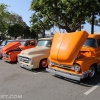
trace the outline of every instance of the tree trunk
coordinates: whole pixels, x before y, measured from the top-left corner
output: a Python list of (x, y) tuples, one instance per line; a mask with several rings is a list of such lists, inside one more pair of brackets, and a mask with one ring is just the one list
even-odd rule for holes
[[(78, 29), (80, 32), (81, 30), (81, 17), (80, 19), (80, 25)], [(81, 9), (81, 13), (82, 15), (82, 11)]]
[(91, 34), (94, 34), (94, 13), (92, 13), (92, 21), (91, 30)]
[(44, 39), (45, 35), (45, 30), (43, 30), (42, 36)]
[(80, 27), (79, 25), (78, 31), (81, 31), (81, 21), (80, 23)]

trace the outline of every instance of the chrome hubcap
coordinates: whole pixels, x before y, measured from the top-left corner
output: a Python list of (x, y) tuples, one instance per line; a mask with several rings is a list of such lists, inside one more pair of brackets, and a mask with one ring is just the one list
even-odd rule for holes
[(47, 60), (43, 60), (42, 63), (42, 67), (45, 68), (47, 67)]
[(95, 68), (93, 67), (91, 67), (89, 71), (89, 77), (93, 77), (95, 74)]

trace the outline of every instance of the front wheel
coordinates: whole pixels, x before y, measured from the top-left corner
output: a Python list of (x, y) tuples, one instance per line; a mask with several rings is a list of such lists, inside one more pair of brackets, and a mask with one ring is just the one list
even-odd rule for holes
[(90, 79), (91, 79), (95, 76), (96, 72), (96, 66), (94, 65), (92, 65), (89, 70), (88, 77)]
[(47, 68), (48, 66), (47, 59), (44, 59), (40, 61), (40, 68)]

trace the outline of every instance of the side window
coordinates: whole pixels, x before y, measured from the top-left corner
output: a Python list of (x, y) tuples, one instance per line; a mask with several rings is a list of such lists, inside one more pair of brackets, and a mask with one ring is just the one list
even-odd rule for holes
[(24, 45), (24, 46), (28, 46), (28, 42), (26, 41)]
[(100, 47), (100, 39), (97, 40), (98, 47)]
[(49, 47), (51, 47), (52, 41), (49, 40), (46, 46)]
[(29, 45), (32, 46), (34, 46), (35, 45), (35, 41), (30, 41)]

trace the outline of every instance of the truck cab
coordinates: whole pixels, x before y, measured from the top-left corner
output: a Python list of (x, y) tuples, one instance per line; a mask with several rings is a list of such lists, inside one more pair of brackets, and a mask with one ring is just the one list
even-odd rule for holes
[(23, 50), (36, 47), (36, 40), (32, 39), (22, 39), (24, 40), (20, 40), (19, 42), (12, 42), (8, 44), (4, 47), (2, 49), (3, 56), (3, 60), (10, 62), (16, 62), (17, 60), (17, 55)]
[[(97, 72), (100, 68), (100, 38), (100, 34), (89, 34), (85, 31), (78, 31), (80, 32), (66, 33), (61, 34), (59, 33), (55, 33), (53, 40), (53, 41), (49, 57), (48, 58), (48, 68), (46, 68), (46, 72), (47, 71), (54, 74), (55, 75), (57, 75), (71, 79), (79, 81), (87, 77), (90, 79), (94, 77)], [(57, 42), (58, 41), (60, 42)]]
[(21, 66), (19, 67), (25, 68), (29, 70), (32, 70), (38, 68), (46, 68), (48, 66), (47, 59), (50, 53), (50, 49), (52, 42), (52, 37), (50, 38), (42, 38), (38, 39), (37, 46), (34, 48), (29, 49), (21, 51), (20, 55), (19, 53), (17, 57), (19, 65)]

